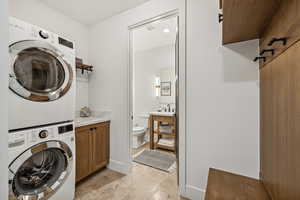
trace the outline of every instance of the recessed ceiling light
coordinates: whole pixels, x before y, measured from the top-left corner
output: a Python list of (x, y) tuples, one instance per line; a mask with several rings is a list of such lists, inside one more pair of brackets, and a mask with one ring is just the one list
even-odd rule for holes
[(170, 31), (170, 29), (168, 28), (166, 28), (162, 31), (165, 33), (169, 33)]

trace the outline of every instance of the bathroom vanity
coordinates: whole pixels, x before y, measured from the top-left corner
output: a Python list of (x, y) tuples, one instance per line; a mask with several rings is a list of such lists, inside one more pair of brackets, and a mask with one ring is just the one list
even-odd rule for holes
[[(150, 134), (150, 149), (160, 148), (176, 152), (176, 136), (177, 132), (176, 125), (176, 114), (173, 112), (152, 112), (151, 111), (149, 120)], [(155, 135), (157, 135), (157, 141), (155, 141)], [(167, 137), (169, 139), (168, 140), (163, 138), (163, 137)], [(165, 126), (166, 125), (170, 128), (164, 128)]]

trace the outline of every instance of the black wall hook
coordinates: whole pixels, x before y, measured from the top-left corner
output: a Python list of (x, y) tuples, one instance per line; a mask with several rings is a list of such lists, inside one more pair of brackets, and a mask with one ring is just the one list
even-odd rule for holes
[(276, 54), (275, 53), (275, 49), (264, 49), (260, 52), (260, 56), (261, 56), (268, 52), (271, 52), (272, 55)]
[(282, 42), (284, 46), (287, 44), (287, 39), (289, 38), (284, 37), (282, 38), (274, 38), (269, 42), (268, 46), (272, 46), (274, 43), (278, 42)]
[(266, 57), (256, 57), (254, 60), (254, 62), (258, 62), (257, 61), (262, 59), (265, 63), (266, 61)]
[(220, 24), (223, 20), (223, 14), (219, 14), (219, 22)]

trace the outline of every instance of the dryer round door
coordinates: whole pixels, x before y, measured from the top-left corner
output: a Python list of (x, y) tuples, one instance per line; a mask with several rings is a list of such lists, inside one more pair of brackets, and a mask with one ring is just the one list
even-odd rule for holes
[(73, 158), (72, 153), (68, 145), (62, 142), (56, 141), (47, 141), (49, 142), (42, 143), (32, 147), (23, 153), (19, 156), (10, 164), (9, 169), (9, 178), (10, 200), (34, 200), (47, 199), (57, 192), (64, 183), (70, 174), (73, 163)]
[(68, 92), (73, 81), (73, 72), (69, 63), (64, 59), (64, 55), (54, 47), (48, 43), (42, 41), (29, 40), (25, 41), (20, 41), (9, 46), (10, 56), (10, 65), (9, 84), (9, 88), (18, 95), (28, 100), (35, 101), (53, 101), (58, 99)]

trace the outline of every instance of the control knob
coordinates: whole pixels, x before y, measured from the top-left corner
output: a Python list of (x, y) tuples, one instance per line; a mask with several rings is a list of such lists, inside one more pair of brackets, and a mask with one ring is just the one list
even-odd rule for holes
[(42, 37), (44, 39), (48, 39), (49, 38), (49, 34), (45, 31), (41, 30), (39, 32), (40, 37)]
[(39, 133), (39, 137), (42, 139), (43, 139), (47, 138), (49, 134), (47, 130), (43, 130)]

